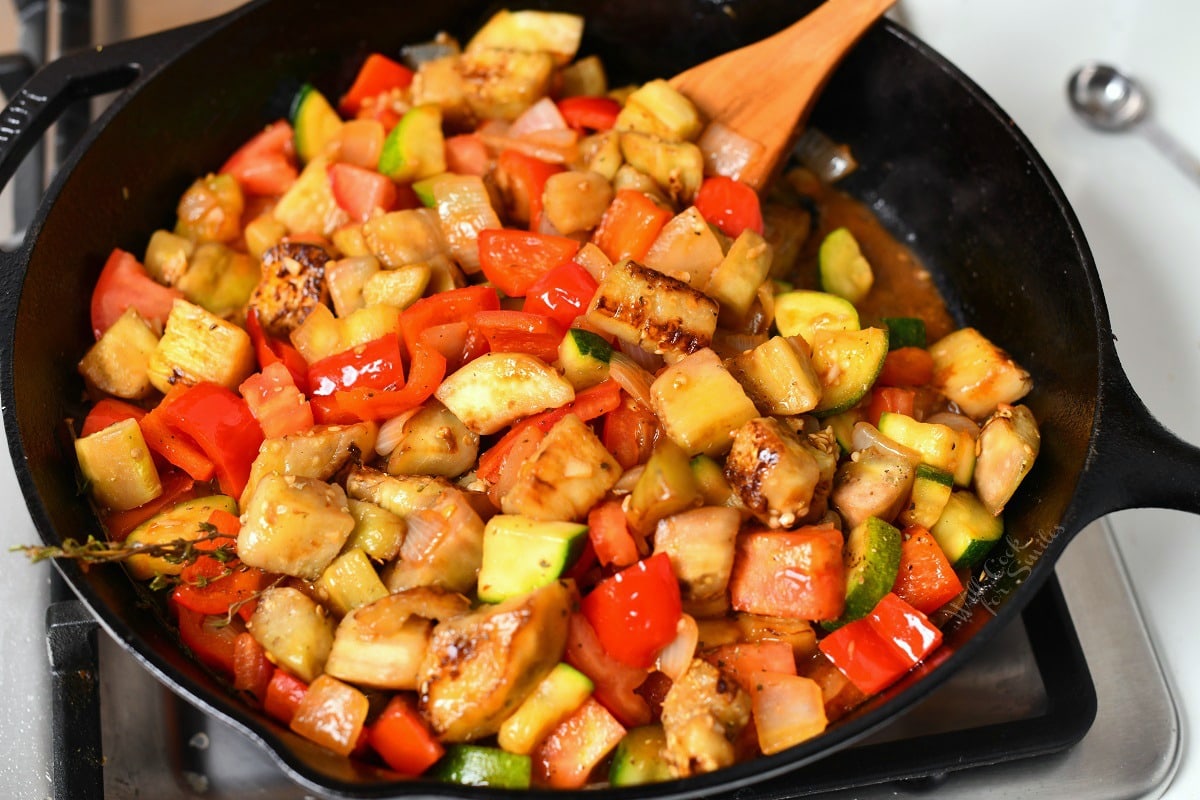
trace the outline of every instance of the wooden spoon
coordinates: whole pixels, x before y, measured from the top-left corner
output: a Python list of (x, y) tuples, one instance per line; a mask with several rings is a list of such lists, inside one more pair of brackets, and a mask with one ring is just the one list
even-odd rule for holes
[(689, 98), (706, 118), (723, 124), (764, 148), (739, 174), (739, 179), (759, 190), (766, 184), (830, 74), (853, 44), (896, 0), (828, 0), (796, 23), (773, 36), (706, 61), (674, 77), (669, 83)]

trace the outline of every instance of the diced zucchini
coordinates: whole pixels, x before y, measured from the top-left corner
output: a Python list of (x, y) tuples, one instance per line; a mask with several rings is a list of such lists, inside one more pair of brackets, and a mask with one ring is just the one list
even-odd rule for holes
[(462, 744), (451, 744), (446, 749), (445, 755), (424, 774), (428, 778), (461, 785), (482, 786), (506, 789), (529, 789), (532, 772), (532, 761), (530, 756), (511, 753), (496, 747)]
[(325, 279), (337, 317), (344, 317), (365, 306), (364, 289), (368, 279), (380, 272), (380, 263), (373, 255), (348, 257), (328, 262), (325, 267)]
[(838, 469), (830, 499), (848, 527), (854, 527), (871, 516), (890, 521), (897, 516), (911, 492), (914, 483), (916, 463), (883, 448), (872, 447), (856, 452), (852, 459), (844, 462)]
[(587, 313), (588, 322), (597, 329), (652, 352), (660, 353), (672, 360), (694, 353), (710, 344), (717, 324), (718, 306), (712, 299), (681, 281), (626, 259), (608, 270), (589, 306)]
[(265, 590), (259, 598), (254, 612), (246, 628), (274, 662), (305, 682), (311, 682), (322, 672), (333, 643), (333, 623), (321, 606), (302, 591), (291, 587), (276, 587)]
[(573, 14), (528, 10), (515, 11), (501, 10), (492, 16), (467, 44), (466, 53), (490, 48), (551, 53), (557, 65), (567, 64), (573, 59), (580, 45), (584, 22), (583, 17)]
[(588, 425), (573, 414), (567, 414), (550, 429), (529, 458), (519, 465), (515, 480), (501, 498), (500, 506), (506, 514), (518, 514), (540, 520), (582, 520), (588, 512), (615, 485), (622, 472), (619, 464)]
[(673, 570), (680, 583), (683, 599), (688, 602), (697, 601), (724, 595), (733, 569), (736, 539), (741, 522), (741, 514), (735, 508), (707, 506), (674, 514), (663, 519), (658, 523), (654, 538), (654, 553), (667, 553)]
[(536, 357), (520, 353), (490, 353), (472, 361), (446, 378), (435, 392), (435, 396), (473, 432), (482, 435), (494, 433), (521, 418), (552, 408), (557, 408), (575, 399), (574, 389), (569, 383)]
[(677, 141), (665, 140), (649, 134), (627, 131), (620, 134), (620, 144), (622, 156), (627, 164), (650, 176), (676, 203), (689, 203), (698, 190), (703, 179), (704, 159), (699, 147), (689, 141)]
[(609, 783), (613, 786), (633, 786), (669, 780), (674, 776), (665, 757), (666, 737), (661, 725), (653, 724), (630, 729), (615, 750), (609, 772)]
[[(937, 423), (921, 423), (907, 415), (893, 412), (884, 412), (880, 417), (878, 428), (881, 433), (894, 441), (919, 453), (923, 463), (954, 474), (958, 465), (960, 452), (965, 450), (959, 432), (945, 425)], [(970, 454), (974, 458), (973, 447)]]
[(702, 453), (712, 456), (721, 455), (732, 446), (732, 431), (758, 416), (758, 411), (741, 386), (726, 369), (714, 351), (703, 348), (664, 370), (651, 385), (651, 405), (667, 435), (690, 455)]
[(452, 413), (440, 403), (430, 401), (414, 414), (403, 420), (399, 437), (389, 455), (387, 469), (390, 474), (409, 474), (432, 475), (454, 478), (468, 471), (475, 462), (479, 451), (479, 436), (471, 431)]
[(293, 101), (290, 115), (293, 128), (294, 142), (296, 153), (302, 161), (307, 162), (323, 152), (327, 143), (335, 137), (344, 123), (323, 95), (310, 84), (306, 83), (301, 87)]
[(698, 111), (691, 101), (663, 80), (657, 79), (645, 84), (628, 96), (616, 122), (616, 129), (622, 131), (633, 131), (653, 135), (668, 141), (677, 142), (694, 140), (702, 130), (703, 124)]
[[(202, 527), (216, 510), (236, 513), (236, 506), (231, 497), (223, 495), (213, 495), (179, 502), (170, 508), (160, 512), (134, 529), (125, 540), (126, 547), (138, 547), (167, 544), (176, 540), (196, 540), (205, 534)], [(130, 575), (138, 580), (148, 580), (158, 575), (179, 575), (185, 566), (180, 560), (142, 554), (129, 557), (125, 563)]]
[(348, 214), (336, 202), (328, 175), (329, 160), (324, 156), (319, 155), (310, 160), (297, 179), (278, 201), (272, 211), (274, 218), (285, 226), (289, 234), (317, 234), (327, 236), (350, 221)]
[(904, 347), (914, 347), (925, 348), (927, 344), (925, 323), (921, 318), (908, 317), (888, 318), (884, 317), (883, 322), (889, 333), (889, 349), (896, 349)]
[(514, 596), (527, 594), (557, 579), (575, 560), (582, 551), (588, 526), (574, 522), (540, 521), (517, 515), (500, 514), (491, 518), (484, 528), (483, 559), (478, 581), (478, 597), (482, 602), (497, 603)]
[(979, 500), (975, 495), (967, 491), (955, 491), (951, 495), (940, 517), (930, 530), (955, 569), (977, 566), (1003, 535), (1004, 529), (1002, 516), (994, 516)]
[(560, 93), (562, 97), (585, 96), (603, 96), (608, 90), (607, 77), (601, 59), (595, 55), (589, 55), (578, 59), (560, 70), (561, 84)]
[(788, 338), (776, 336), (751, 350), (733, 358), (730, 363), (730, 372), (741, 384), (757, 407), (766, 415), (795, 415), (809, 412), (818, 406), (822, 393), (822, 387), (811, 360), (807, 343), (798, 337)]
[(856, 308), (848, 301), (830, 293), (801, 290), (782, 293), (775, 297), (775, 325), (782, 336), (800, 336), (812, 344), (818, 331), (856, 331), (860, 329), (859, 315)]
[(880, 328), (867, 328), (857, 331), (818, 331), (814, 337), (812, 362), (823, 386), (821, 401), (813, 411), (819, 416), (837, 414), (854, 406), (865, 396), (875, 382), (887, 354), (887, 331)]
[(951, 473), (923, 463), (917, 467), (909, 503), (900, 513), (899, 520), (905, 526), (916, 525), (929, 529), (936, 523), (951, 496), (955, 480)]
[(492, 206), (488, 191), (481, 177), (470, 175), (444, 177), (433, 186), (437, 212), (451, 254), (466, 273), (473, 274), (480, 271), (478, 236), (480, 230), (501, 228), (500, 221)]
[(397, 268), (416, 263), (426, 263), (449, 252), (437, 213), (431, 209), (407, 209), (373, 217), (362, 225), (362, 231), (364, 240), (371, 253), (376, 256), (385, 268)]
[(721, 465), (711, 457), (701, 454), (692, 458), (690, 463), (693, 474), (704, 505), (709, 506), (727, 506), (740, 509), (743, 505), (731, 486), (724, 476)]
[(672, 208), (672, 203), (656, 180), (648, 174), (626, 163), (621, 163), (617, 168), (612, 180), (613, 189), (615, 193), (627, 190), (637, 191), (643, 193), (658, 205), (665, 208)]
[(699, 504), (702, 500), (687, 454), (670, 437), (664, 437), (656, 445), (629, 497), (626, 513), (629, 525), (635, 530), (644, 534), (651, 532), (659, 520)]
[(566, 378), (578, 392), (595, 385), (608, 378), (609, 372), (609, 362), (613, 353), (612, 347), (601, 337), (593, 332), (577, 328), (570, 328), (561, 342), (558, 349), (560, 363)]
[(197, 247), (189, 262), (186, 272), (177, 280), (176, 285), (184, 294), (186, 299), (220, 317), (230, 319), (243, 310), (260, 279), (260, 265), (254, 258), (218, 243), (205, 243)]
[(979, 436), (974, 478), (975, 491), (984, 506), (994, 515), (999, 514), (1030, 470), (1040, 450), (1040, 434), (1032, 412), (1025, 406), (1000, 404), (995, 412), (984, 424)]
[(587, 676), (565, 663), (560, 663), (540, 682), (533, 692), (510, 717), (501, 724), (497, 741), (505, 751), (521, 754), (528, 754), (564, 719), (583, 704), (592, 693), (593, 683)]
[(386, 138), (379, 159), (378, 172), (398, 182), (410, 182), (446, 172), (442, 128), (442, 112), (438, 106), (425, 104), (412, 107), (400, 120)]
[(354, 548), (341, 553), (323, 572), (316, 582), (317, 587), (337, 614), (344, 616), (356, 608), (371, 603), (389, 594), (363, 550)]
[(853, 528), (847, 536), (845, 550), (847, 569), (846, 609), (838, 620), (822, 624), (829, 630), (833, 630), (845, 624), (865, 617), (891, 589), (895, 583), (899, 568), (902, 540), (899, 530), (878, 518), (870, 517)]
[(176, 299), (167, 320), (164, 333), (150, 359), (148, 370), (149, 378), (154, 387), (165, 394), (176, 382), (191, 385), (205, 381), (217, 383), (234, 390), (255, 370), (256, 362), (250, 337), (242, 328), (184, 300)]
[(545, 217), (558, 232), (564, 235), (590, 230), (598, 225), (613, 198), (613, 191), (609, 178), (599, 172), (570, 170), (552, 175), (545, 181), (542, 200)]
[(459, 61), (459, 71), (462, 77), (466, 103), (475, 116), (482, 119), (514, 120), (523, 111), (548, 93), (555, 65), (555, 56), (544, 52), (528, 52), (491, 48), (482, 48), (462, 55)]
[(721, 262), (724, 256), (720, 240), (695, 206), (690, 206), (669, 221), (661, 230), (644, 259), (644, 265), (679, 280), (700, 291), (705, 291), (713, 271)]
[(393, 559), (400, 551), (407, 528), (403, 519), (394, 513), (376, 504), (351, 498), (347, 499), (348, 508), (355, 521), (355, 526), (347, 540), (343, 550), (360, 549), (373, 559), (383, 562)]
[(153, 389), (149, 376), (149, 363), (159, 341), (158, 336), (132, 305), (107, 329), (79, 363), (78, 368), (80, 373), (90, 385), (108, 394), (125, 399), (140, 399), (148, 396)]
[(150, 275), (157, 281), (172, 287), (187, 269), (188, 261), (195, 248), (195, 243), (189, 238), (172, 233), (166, 230), (156, 230), (151, 236), (147, 246), (143, 263)]
[(969, 416), (979, 420), (993, 413), (1000, 403), (1014, 403), (1030, 391), (1032, 384), (1031, 376), (1005, 352), (973, 328), (963, 328), (948, 335), (928, 348), (934, 360), (934, 374), (933, 385), (954, 402)]
[(340, 486), (315, 479), (269, 474), (260, 480), (245, 507), (242, 526), (238, 536), (238, 555), (246, 564), (266, 570), (315, 581), (339, 553), (356, 522), (348, 510), (345, 493)]
[(843, 298), (852, 303), (858, 303), (868, 294), (874, 281), (873, 269), (863, 256), (856, 240), (847, 228), (838, 228), (828, 234), (822, 242), (818, 254), (820, 283), (823, 290)]
[(762, 236), (750, 229), (745, 229), (734, 241), (727, 253), (713, 271), (704, 291), (719, 302), (723, 316), (729, 315), (740, 319), (749, 311), (760, 287), (769, 274), (773, 256), (773, 248)]
[(452, 173), (444, 172), (412, 182), (412, 189), (424, 207), (429, 208), (436, 208), (436, 199), (434, 193), (434, 186), (440, 181), (452, 176)]
[(733, 431), (732, 447), (725, 463), (725, 475), (745, 505), (759, 520), (773, 528), (789, 528), (810, 515), (818, 501), (823, 500), (817, 493), (822, 480), (822, 466), (812, 449), (779, 420), (769, 417), (759, 417), (748, 421)]

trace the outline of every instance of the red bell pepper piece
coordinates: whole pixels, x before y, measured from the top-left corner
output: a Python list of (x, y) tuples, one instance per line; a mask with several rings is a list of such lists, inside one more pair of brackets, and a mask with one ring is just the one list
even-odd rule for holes
[(796, 674), (795, 656), (791, 644), (781, 641), (764, 640), (757, 642), (742, 642), (717, 646), (705, 652), (702, 658), (727, 672), (748, 692), (753, 692), (759, 676), (762, 672), (792, 675)]
[(608, 753), (612, 751), (626, 734), (626, 730), (603, 705), (590, 697), (551, 731), (532, 753), (533, 770), (532, 781), (535, 785), (559, 789), (578, 789), (585, 785), (593, 769)]
[(447, 363), (446, 372), (452, 373), (468, 363), (489, 352), (489, 344), (482, 332), (467, 322), (454, 322), (427, 328), (419, 335), (422, 343), (442, 354)]
[(567, 640), (564, 656), (565, 661), (593, 680), (595, 698), (611, 712), (626, 728), (647, 724), (651, 718), (651, 711), (645, 699), (635, 691), (647, 679), (648, 671), (630, 666), (614, 658), (605, 651), (595, 631), (582, 614), (574, 613), (569, 620)]
[(882, 386), (905, 386), (912, 387), (926, 385), (933, 380), (934, 363), (931, 354), (924, 348), (910, 346), (894, 349), (888, 353), (876, 382)]
[(281, 669), (276, 668), (267, 687), (263, 704), (264, 710), (267, 714), (286, 725), (290, 724), (300, 704), (308, 690), (308, 685), (304, 682)]
[(175, 430), (163, 419), (163, 413), (157, 408), (139, 420), (139, 426), (148, 447), (163, 459), (187, 473), (194, 480), (203, 482), (211, 479), (216, 472), (212, 461), (191, 438)]
[(528, 223), (530, 231), (538, 229), (542, 212), (544, 187), (548, 178), (564, 170), (563, 166), (546, 162), (515, 150), (504, 150), (498, 155), (496, 167), (497, 181), (509, 197), (511, 217), (517, 221)]
[(606, 131), (613, 127), (621, 109), (620, 104), (611, 98), (600, 96), (576, 96), (562, 99), (557, 103), (559, 111), (569, 126), (579, 131)]
[(194, 481), (191, 477), (177, 469), (160, 470), (160, 479), (163, 489), (162, 493), (156, 498), (136, 508), (123, 511), (109, 513), (103, 520), (110, 541), (123, 541), (138, 525), (154, 516), (160, 511), (195, 496)]
[(486, 145), (478, 134), (461, 134), (446, 138), (444, 142), (445, 159), (447, 171), (455, 174), (485, 176), (491, 168), (491, 157)]
[(604, 566), (628, 567), (639, 559), (637, 544), (628, 527), (627, 518), (620, 501), (615, 499), (600, 503), (592, 508), (588, 515), (588, 531), (589, 539), (594, 548), (597, 560)]
[(478, 248), (481, 268), (488, 280), (507, 295), (513, 297), (525, 296), (528, 291), (539, 279), (553, 268), (570, 260), (580, 248), (578, 241), (564, 237), (509, 229), (486, 229), (478, 233)]
[(160, 329), (165, 323), (175, 300), (184, 298), (182, 293), (175, 289), (161, 285), (152, 278), (141, 263), (131, 253), (115, 248), (108, 258), (98, 278), (92, 293), (90, 311), (93, 333), (97, 339), (131, 306), (147, 321), (157, 323)]
[[(244, 565), (237, 559), (224, 561), (212, 556), (202, 555), (186, 566), (180, 574), (181, 582), (175, 589), (172, 598), (179, 606), (204, 614), (227, 616), (232, 605), (248, 602), (268, 585), (268, 575), (260, 569)], [(218, 510), (213, 512), (208, 521), (223, 535), (215, 539), (196, 543), (196, 550), (212, 553), (221, 547), (226, 553), (236, 549), (236, 538), (240, 529), (240, 520), (230, 513)]]
[(857, 688), (867, 694), (874, 694), (892, 684), (940, 645), (943, 634), (924, 615), (893, 594), (888, 593), (868, 616), (839, 628), (820, 641), (819, 648)]
[(482, 286), (471, 286), (435, 294), (421, 299), (401, 313), (400, 328), (409, 355), (414, 353), (418, 341), (426, 329), (450, 323), (469, 322), (476, 313), (487, 310), (498, 310), (500, 306), (499, 296), (494, 288)]
[(617, 192), (612, 204), (606, 211), (594, 236), (594, 243), (615, 263), (626, 258), (642, 261), (660, 232), (672, 215), (670, 211), (659, 206), (644, 193), (629, 189), (624, 189)]
[(305, 431), (313, 427), (314, 421), (313, 413), (309, 402), (297, 388), (290, 372), (280, 361), (268, 365), (248, 378), (238, 387), (252, 414), (258, 422), (267, 438), (276, 438)]
[(871, 398), (867, 408), (867, 420), (873, 425), (878, 426), (882, 414), (886, 412), (902, 413), (909, 416), (913, 415), (915, 403), (915, 391), (911, 389), (879, 385), (872, 390)]
[(549, 317), (564, 327), (569, 327), (576, 318), (585, 313), (598, 288), (598, 283), (587, 270), (572, 260), (549, 270), (528, 287), (525, 297), (524, 311)]
[(411, 84), (414, 76), (413, 71), (401, 64), (378, 53), (373, 53), (367, 56), (352, 85), (340, 99), (338, 106), (341, 113), (346, 116), (353, 116), (357, 114), (365, 99), (375, 97), (385, 91), (405, 88)]
[(750, 186), (734, 179), (723, 176), (715, 176), (704, 180), (694, 201), (697, 209), (705, 219), (728, 236), (735, 238), (748, 228), (761, 235), (765, 231), (758, 195)]
[(261, 429), (241, 397), (220, 385), (206, 382), (198, 384), (185, 391), (168, 405), (159, 407), (165, 422), (175, 430), (190, 436), (213, 463), (216, 476), (224, 493), (234, 497), (239, 497), (248, 479), (251, 465), (264, 438)]
[(396, 184), (389, 178), (377, 172), (347, 163), (335, 163), (329, 166), (328, 171), (332, 194), (338, 206), (347, 212), (352, 221), (365, 222), (375, 210), (390, 211), (395, 205), (397, 197)]
[(657, 417), (652, 411), (626, 395), (622, 397), (620, 404), (604, 418), (601, 441), (622, 467), (627, 470), (648, 460), (661, 432)]
[(246, 319), (246, 329), (252, 341), (260, 368), (264, 368), (273, 363), (282, 363), (289, 371), (297, 388), (302, 392), (308, 392), (307, 374), (308, 366), (302, 355), (290, 343), (270, 338), (262, 328), (255, 309), (250, 309)]
[(580, 609), (595, 631), (604, 649), (617, 660), (634, 667), (649, 667), (660, 649), (675, 638), (677, 623), (683, 611), (678, 582), (672, 570), (669, 557), (664, 553), (658, 553), (625, 569), (600, 583), (582, 601)]
[(482, 333), (492, 352), (526, 353), (535, 356), (548, 363), (555, 361), (558, 356), (558, 347), (565, 334), (564, 328), (548, 317), (520, 311), (497, 310), (479, 312), (472, 319), (471, 325)]
[(757, 614), (812, 620), (833, 620), (842, 614), (845, 598), (845, 573), (842, 555), (842, 534), (834, 528), (812, 526), (785, 533), (767, 532), (740, 534), (729, 587), (732, 607), (737, 610)]
[(126, 419), (140, 420), (148, 413), (143, 409), (126, 402), (111, 398), (104, 398), (96, 403), (85, 418), (80, 433), (80, 437), (85, 437)]
[(183, 643), (202, 664), (229, 677), (233, 677), (235, 669), (235, 657), (236, 639), (239, 632), (231, 625), (226, 624), (224, 616), (209, 616), (184, 607), (176, 606), (180, 636)]
[(421, 405), (431, 396), (440, 384), (446, 373), (446, 358), (421, 341), (416, 345), (408, 378), (401, 389), (376, 389), (360, 386), (335, 392), (331, 397), (313, 397), (315, 415), (324, 422), (338, 422), (389, 419)]
[(259, 706), (264, 702), (268, 687), (271, 682), (275, 668), (266, 655), (265, 651), (250, 633), (240, 633), (235, 640), (234, 659), (234, 686), (236, 690), (247, 693)]
[(246, 195), (275, 196), (281, 195), (290, 188), (299, 175), (294, 160), (293, 130), (286, 120), (278, 120), (253, 137), (230, 157), (220, 169), (220, 173), (232, 175)]
[(398, 334), (390, 333), (377, 339), (316, 361), (308, 368), (308, 383), (312, 397), (320, 397), (351, 388), (392, 389), (404, 385), (403, 367)]
[(920, 526), (910, 526), (904, 529), (899, 569), (896, 582), (892, 590), (896, 595), (922, 613), (929, 614), (951, 601), (962, 592), (963, 586), (945, 554), (928, 530)]
[(399, 694), (392, 698), (383, 712), (375, 722), (368, 727), (368, 742), (390, 768), (404, 775), (413, 776), (420, 775), (442, 757), (445, 749), (431, 733), (410, 701)]

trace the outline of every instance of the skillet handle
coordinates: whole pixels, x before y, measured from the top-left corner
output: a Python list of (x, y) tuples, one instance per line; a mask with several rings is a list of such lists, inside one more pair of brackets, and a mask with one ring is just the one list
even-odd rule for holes
[(1090, 521), (1108, 513), (1129, 508), (1166, 508), (1200, 514), (1200, 448), (1181, 440), (1156, 420), (1133, 389), (1110, 346), (1100, 397), (1098, 427), (1084, 480), (1079, 489), (1079, 508), (1085, 509)]

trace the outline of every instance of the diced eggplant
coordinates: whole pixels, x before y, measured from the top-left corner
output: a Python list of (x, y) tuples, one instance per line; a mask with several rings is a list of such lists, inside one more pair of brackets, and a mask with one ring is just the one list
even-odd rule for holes
[(136, 420), (127, 418), (75, 441), (76, 458), (93, 496), (99, 504), (115, 510), (129, 510), (150, 501), (162, 494), (162, 485), (151, 454)]
[(160, 338), (131, 305), (101, 336), (79, 363), (78, 368), (80, 373), (90, 385), (103, 392), (121, 398), (135, 400), (148, 396), (153, 389), (149, 376), (150, 361)]
[(551, 176), (546, 180), (543, 192), (543, 211), (546, 218), (557, 231), (564, 235), (590, 230), (598, 225), (613, 198), (613, 190), (608, 178), (597, 171), (565, 171)]
[(709, 772), (734, 764), (743, 753), (739, 745), (743, 730), (751, 723), (751, 698), (736, 681), (708, 662), (696, 658), (681, 678), (673, 683), (662, 704), (662, 723), (666, 736), (666, 754), (673, 776), (682, 777)]
[(492, 16), (467, 44), (466, 52), (489, 49), (515, 50), (548, 53), (552, 55), (556, 64), (561, 66), (570, 62), (578, 50), (582, 36), (584, 21), (581, 16), (573, 14), (532, 10), (509, 11), (501, 10)]
[(238, 536), (238, 555), (246, 564), (266, 570), (311, 580), (317, 579), (339, 553), (356, 522), (349, 512), (344, 491), (337, 485), (314, 479), (270, 474), (259, 482), (245, 507), (242, 526)]
[(870, 447), (856, 452), (838, 469), (830, 502), (841, 516), (847, 528), (852, 529), (871, 516), (891, 523), (904, 507), (913, 487), (917, 464), (900, 454), (877, 447)]
[(375, 469), (360, 466), (352, 469), (346, 477), (346, 490), (350, 498), (372, 503), (402, 518), (406, 517), (420, 510), (429, 508), (436, 503), (443, 493), (453, 488), (451, 484), (443, 478), (417, 475), (411, 476), (392, 476)]
[(415, 413), (402, 420), (386, 423), (384, 427), (399, 425), (401, 429), (388, 457), (387, 470), (392, 475), (431, 475), (455, 478), (469, 470), (476, 460), (479, 450), (479, 437), (441, 403), (432, 400)]
[(817, 641), (816, 632), (809, 621), (797, 619), (745, 613), (737, 613), (736, 623), (743, 639), (750, 642), (771, 641), (780, 641), (788, 644), (792, 647), (794, 659), (800, 660), (809, 658), (817, 652)]
[(437, 212), (450, 254), (469, 275), (480, 271), (478, 235), (481, 230), (501, 227), (500, 220), (492, 206), (490, 196), (482, 178), (474, 175), (447, 175), (438, 179), (432, 187)]
[(322, 672), (332, 646), (333, 638), (333, 623), (320, 605), (298, 589), (287, 587), (276, 587), (265, 590), (259, 598), (253, 615), (246, 628), (274, 662), (306, 682), (311, 682)]
[(713, 271), (705, 291), (721, 305), (722, 320), (741, 319), (749, 312), (760, 287), (769, 275), (774, 253), (772, 246), (762, 236), (747, 227), (735, 240)]
[(152, 234), (148, 243), (143, 261), (148, 273), (157, 281), (169, 286), (174, 286), (187, 269), (189, 260), (196, 248), (196, 244), (192, 239), (161, 229)]
[(204, 243), (197, 247), (189, 260), (186, 272), (176, 280), (175, 286), (183, 292), (186, 299), (225, 319), (237, 319), (245, 307), (259, 281), (260, 269), (258, 261), (250, 256), (219, 243)]
[(374, 450), (379, 427), (374, 422), (360, 422), (347, 425), (319, 425), (304, 431), (264, 441), (254, 462), (241, 499), (243, 508), (260, 480), (271, 474), (285, 475), (324, 480), (331, 478), (347, 464)]
[(573, 414), (567, 414), (549, 430), (532, 457), (520, 464), (516, 481), (501, 498), (501, 507), (504, 513), (522, 515), (535, 520), (554, 521), (567, 521), (583, 519), (594, 505), (602, 499), (618, 480), (622, 472), (620, 465), (604, 446), (589, 426)]
[(409, 264), (396, 269), (384, 270), (377, 272), (366, 279), (362, 288), (362, 301), (367, 306), (387, 305), (402, 309), (407, 308), (421, 298), (432, 279), (433, 271), (429, 264)]
[(661, 139), (656, 136), (635, 132), (622, 132), (620, 139), (622, 157), (627, 164), (652, 177), (675, 203), (689, 204), (695, 196), (703, 179), (704, 159), (699, 147), (689, 141), (670, 141)]
[(325, 278), (334, 310), (338, 317), (344, 317), (356, 310), (365, 306), (364, 289), (367, 282), (371, 277), (379, 273), (381, 269), (378, 259), (369, 255), (347, 257), (327, 263), (325, 267)]
[(687, 454), (670, 438), (665, 437), (656, 442), (652, 453), (633, 488), (625, 507), (629, 525), (640, 534), (650, 534), (660, 520), (702, 503), (702, 495)]
[(593, 54), (578, 59), (559, 70), (562, 82), (560, 93), (562, 97), (585, 96), (603, 96), (608, 90), (607, 77), (601, 59)]
[(585, 139), (580, 143), (581, 159), (589, 171), (597, 174), (610, 182), (614, 181), (623, 163), (620, 146), (620, 132), (610, 130), (598, 133)]
[(983, 426), (977, 442), (978, 453), (975, 466), (974, 485), (976, 493), (985, 508), (994, 515), (999, 515), (1031, 468), (1040, 450), (1040, 434), (1032, 412), (1024, 405), (1012, 406), (1002, 402)]
[(481, 48), (474, 51), (466, 52), (460, 57), (458, 67), (463, 80), (464, 95), (467, 105), (477, 118), (513, 121), (523, 111), (547, 93), (555, 64), (555, 57), (546, 52), (527, 52), (489, 48)]
[(813, 451), (790, 429), (774, 418), (760, 417), (747, 422), (734, 430), (732, 447), (725, 465), (725, 475), (743, 502), (759, 520), (774, 528), (789, 528), (809, 517), (814, 510), (814, 499), (822, 477), (821, 467)]
[(276, 204), (272, 212), (275, 219), (283, 224), (291, 235), (310, 234), (329, 235), (350, 221), (348, 214), (338, 204), (334, 198), (328, 174), (329, 160), (322, 155), (310, 160), (297, 179)]
[(664, 80), (657, 79), (646, 83), (629, 95), (616, 121), (616, 129), (622, 131), (634, 131), (653, 135), (671, 142), (690, 141), (695, 139), (702, 130), (703, 122), (698, 111), (691, 101)]
[(708, 286), (713, 270), (723, 261), (724, 253), (719, 238), (695, 206), (690, 206), (667, 223), (662, 229), (645, 257), (645, 265), (662, 273), (686, 283), (696, 290), (708, 293)]
[(357, 608), (387, 596), (388, 592), (364, 551), (358, 548), (345, 548), (322, 573), (315, 585), (324, 603), (339, 616), (344, 616)]
[(151, 357), (148, 368), (149, 378), (154, 387), (165, 394), (176, 382), (188, 385), (210, 381), (234, 390), (253, 372), (256, 362), (250, 337), (242, 328), (184, 300), (176, 299), (167, 320), (164, 332)]
[(722, 364), (715, 352), (703, 348), (664, 370), (651, 384), (651, 405), (666, 433), (690, 455), (701, 453), (712, 456), (723, 454), (732, 444), (731, 431), (758, 416), (758, 411), (738, 383)]
[(654, 539), (654, 553), (666, 552), (671, 561), (673, 570), (680, 582), (684, 599), (688, 601), (707, 599), (725, 593), (733, 566), (736, 538), (741, 522), (741, 514), (734, 508), (708, 506), (679, 513), (663, 519), (658, 523)]
[(1032, 377), (1013, 360), (1009, 354), (994, 344), (975, 328), (963, 328), (944, 337), (928, 348), (934, 362), (933, 385), (954, 402), (969, 416), (978, 419), (986, 417), (995, 411), (1000, 403), (1013, 404), (1032, 389)]
[(319, 245), (299, 242), (283, 242), (267, 251), (263, 256), (261, 277), (250, 299), (250, 308), (255, 311), (264, 330), (273, 336), (284, 339), (306, 319), (316, 306), (324, 304), (328, 297), (325, 279), (325, 268), (330, 259), (329, 252)]
[(362, 550), (371, 558), (377, 561), (388, 561), (398, 556), (408, 527), (401, 517), (374, 503), (348, 498), (347, 503), (349, 510), (355, 521), (355, 526), (347, 540), (345, 549), (357, 548)]
[(522, 353), (489, 353), (472, 361), (446, 378), (435, 392), (435, 396), (471, 430), (480, 435), (491, 434), (519, 419), (548, 409), (562, 406), (574, 399), (574, 389), (564, 378), (536, 357)]
[(730, 371), (744, 388), (757, 407), (766, 415), (796, 415), (812, 411), (820, 401), (822, 389), (821, 382), (813, 366), (808, 345), (802, 338), (777, 336), (730, 360)]
[(436, 211), (432, 209), (408, 209), (388, 213), (373, 217), (363, 224), (362, 231), (365, 242), (371, 253), (376, 256), (385, 268), (396, 268), (416, 263), (426, 263), (431, 259), (449, 252)]
[(177, 223), (175, 233), (196, 242), (229, 242), (239, 237), (244, 200), (240, 185), (230, 174), (211, 175), (196, 180), (181, 197), (177, 209)]

